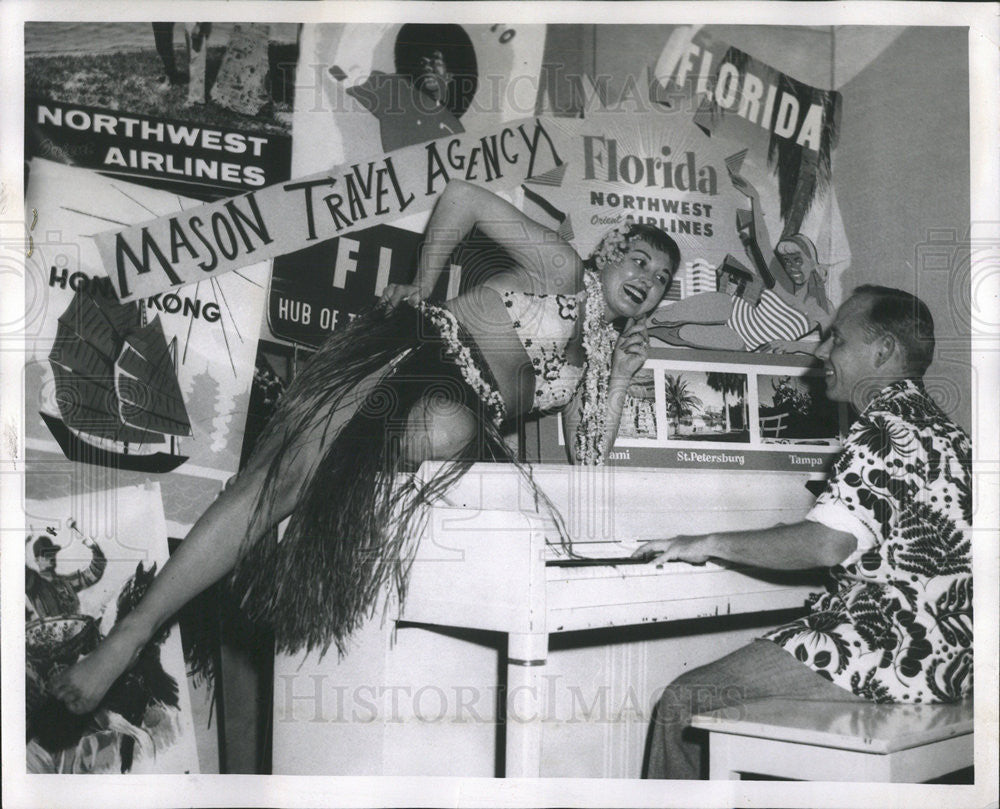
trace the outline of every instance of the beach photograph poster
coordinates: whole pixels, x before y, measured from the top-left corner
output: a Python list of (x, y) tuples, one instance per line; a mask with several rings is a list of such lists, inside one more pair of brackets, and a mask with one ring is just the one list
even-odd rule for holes
[(153, 483), (98, 492), (88, 496), (26, 500), (25, 577), (25, 661), (27, 768), (28, 773), (198, 773), (198, 754), (179, 629), (176, 624), (165, 626), (142, 652), (136, 666), (114, 684), (95, 711), (85, 714), (72, 713), (50, 693), (50, 678), (93, 649), (136, 604), (168, 557), (167, 531), (158, 486)]

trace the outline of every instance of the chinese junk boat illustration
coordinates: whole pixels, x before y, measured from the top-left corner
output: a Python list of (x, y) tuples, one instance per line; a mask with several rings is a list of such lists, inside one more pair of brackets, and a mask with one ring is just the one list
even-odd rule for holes
[[(56, 402), (61, 416), (39, 413), (69, 460), (134, 471), (160, 473), (171, 471), (188, 459), (177, 452), (178, 436), (191, 436), (191, 427), (176, 375), (176, 338), (168, 345), (158, 316), (147, 322), (143, 303), (120, 303), (109, 286), (98, 283), (82, 286), (58, 321), (56, 339), (48, 357), (55, 376)], [(163, 447), (169, 436), (169, 450)]]

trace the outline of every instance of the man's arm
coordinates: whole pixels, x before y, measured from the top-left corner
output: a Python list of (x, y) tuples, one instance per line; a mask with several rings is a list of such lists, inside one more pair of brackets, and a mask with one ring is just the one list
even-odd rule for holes
[(98, 544), (91, 540), (84, 540), (84, 544), (90, 548), (92, 553), (92, 561), (88, 568), (63, 577), (70, 583), (74, 590), (78, 592), (97, 583), (101, 579), (107, 565), (107, 560)]
[(656, 553), (658, 561), (684, 561), (699, 565), (712, 558), (763, 568), (790, 570), (820, 567), (832, 567), (846, 559), (857, 548), (857, 540), (852, 534), (832, 529), (820, 523), (805, 520), (797, 523), (756, 530), (709, 534), (698, 536), (682, 536), (644, 543), (634, 554), (638, 556)]

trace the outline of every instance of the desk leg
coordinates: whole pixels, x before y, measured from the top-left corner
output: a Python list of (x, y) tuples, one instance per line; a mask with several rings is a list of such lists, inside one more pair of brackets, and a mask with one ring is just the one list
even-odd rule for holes
[[(730, 735), (719, 733), (709, 733), (709, 780), (741, 780), (741, 772), (735, 769), (736, 760), (732, 750), (733, 740)], [(752, 767), (747, 770), (753, 772)]]
[(505, 776), (510, 777), (539, 777), (541, 764), (542, 720), (545, 708), (545, 700), (542, 677), (545, 670), (548, 642), (548, 634), (524, 634), (512, 633), (508, 635), (506, 725), (506, 761)]

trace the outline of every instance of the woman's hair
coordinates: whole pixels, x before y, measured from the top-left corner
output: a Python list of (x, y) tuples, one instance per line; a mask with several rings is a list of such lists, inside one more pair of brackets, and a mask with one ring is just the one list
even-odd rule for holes
[(679, 248), (674, 240), (663, 230), (655, 226), (643, 223), (637, 223), (631, 225), (626, 234), (630, 241), (636, 238), (641, 238), (654, 248), (668, 255), (672, 264), (672, 272), (676, 272), (681, 262), (681, 256)]
[(596, 269), (595, 259), (600, 255), (609, 256), (609, 249), (613, 251), (621, 248), (615, 248), (615, 242), (624, 238), (629, 244), (636, 239), (641, 239), (655, 249), (666, 254), (672, 265), (671, 274), (676, 274), (681, 262), (681, 253), (675, 241), (664, 231), (658, 227), (644, 223), (638, 223), (627, 221), (623, 224), (609, 230), (603, 237), (588, 259), (584, 261), (584, 266), (591, 269)]
[(797, 246), (800, 251), (814, 262), (818, 264), (818, 252), (812, 240), (808, 237), (801, 233), (797, 233), (781, 239), (774, 248), (777, 253), (781, 245), (787, 243), (791, 243)]

